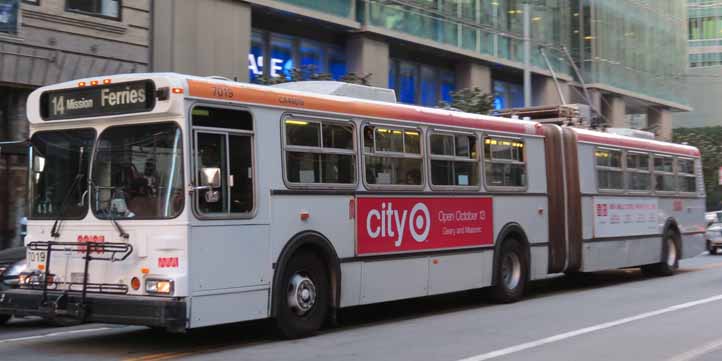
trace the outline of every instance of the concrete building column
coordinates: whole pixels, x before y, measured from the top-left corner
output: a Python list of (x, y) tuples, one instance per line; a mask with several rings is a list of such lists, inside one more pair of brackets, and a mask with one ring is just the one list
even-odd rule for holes
[(623, 98), (618, 96), (605, 96), (603, 95), (601, 111), (606, 119), (608, 127), (622, 128), (627, 127), (626, 120), (626, 105)]
[(481, 64), (472, 62), (465, 62), (457, 65), (455, 70), (456, 74), (456, 88), (461, 89), (478, 87), (485, 93), (492, 93), (493, 90), (491, 72), (490, 68)]
[(202, 76), (217, 75), (240, 81), (248, 81), (248, 59), (251, 35), (251, 8), (249, 4), (238, 1), (208, 0), (196, 0), (192, 1), (153, 1), (152, 68), (155, 71), (170, 71)]
[[(533, 91), (532, 102), (533, 106), (556, 105), (561, 105), (562, 101), (559, 95), (559, 91), (553, 78), (545, 76), (534, 76), (532, 83), (532, 93)], [(560, 80), (559, 83), (559, 87), (567, 103), (571, 103), (570, 92), (570, 87), (568, 83)]]
[(647, 118), (648, 128), (655, 132), (656, 138), (660, 140), (671, 141), (672, 137), (672, 116), (670, 111), (662, 108), (650, 107), (647, 111)]
[(365, 34), (352, 35), (347, 43), (347, 54), (348, 64), (347, 68), (349, 73), (354, 73), (361, 76), (371, 74), (369, 81), (371, 86), (387, 88), (389, 84), (388, 78), (390, 66), (389, 47), (388, 43), (374, 39)]

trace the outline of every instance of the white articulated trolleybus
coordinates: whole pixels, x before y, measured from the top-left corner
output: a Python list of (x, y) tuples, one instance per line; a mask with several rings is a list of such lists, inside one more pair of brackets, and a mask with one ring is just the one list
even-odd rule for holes
[(307, 83), (295, 84), (293, 90), (175, 74), (132, 74), (80, 80), (39, 88), (28, 99), (30, 130), (29, 171), (28, 272), (21, 275), (21, 288), (0, 293), (0, 313), (75, 318), (87, 321), (146, 325), (176, 331), (211, 325), (272, 317), (287, 338), (311, 334), (343, 307), (489, 287), (498, 302), (520, 300), (528, 281), (548, 274), (640, 266), (650, 273), (672, 274), (680, 258), (704, 251), (704, 195), (699, 151), (693, 147), (601, 132), (321, 93), (323, 88), (336, 87), (344, 93), (383, 97), (383, 90), (350, 85)]

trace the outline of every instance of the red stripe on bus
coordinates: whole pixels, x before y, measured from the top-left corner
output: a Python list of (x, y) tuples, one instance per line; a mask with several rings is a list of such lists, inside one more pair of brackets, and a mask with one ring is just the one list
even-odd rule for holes
[(605, 145), (632, 148), (636, 148), (642, 150), (654, 151), (685, 156), (700, 157), (700, 151), (694, 147), (671, 143), (667, 143), (659, 141), (634, 138), (622, 136), (612, 135), (608, 133), (598, 133), (596, 134), (575, 129), (578, 141), (583, 142), (590, 142)]
[(541, 124), (533, 122), (498, 118), (487, 116), (400, 104), (382, 104), (360, 100), (350, 99), (346, 100), (326, 98), (309, 94), (300, 95), (294, 92), (290, 92), (275, 88), (259, 89), (254, 87), (234, 86), (218, 83), (212, 83), (189, 79), (189, 95), (194, 97), (209, 98), (283, 107), (296, 107), (300, 109), (313, 110), (372, 117), (414, 121), (427, 124), (453, 126), (523, 134), (543, 135)]

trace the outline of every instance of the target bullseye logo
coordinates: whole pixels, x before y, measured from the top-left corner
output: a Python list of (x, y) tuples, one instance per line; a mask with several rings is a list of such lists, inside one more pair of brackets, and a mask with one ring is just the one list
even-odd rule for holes
[(430, 214), (428, 209), (426, 205), (422, 203), (416, 203), (412, 209), (410, 215), (410, 224), (411, 222), (410, 230), (412, 236), (416, 242), (423, 242), (427, 239), (430, 229)]
[(428, 208), (425, 204), (420, 202), (415, 204), (410, 211), (406, 209), (394, 209), (392, 202), (383, 202), (380, 209), (372, 209), (367, 213), (366, 222), (366, 231), (368, 236), (373, 239), (391, 237), (395, 237), (394, 244), (396, 248), (401, 247), (407, 226), (411, 236), (415, 241), (420, 243), (426, 241), (430, 231), (431, 225), (430, 213)]

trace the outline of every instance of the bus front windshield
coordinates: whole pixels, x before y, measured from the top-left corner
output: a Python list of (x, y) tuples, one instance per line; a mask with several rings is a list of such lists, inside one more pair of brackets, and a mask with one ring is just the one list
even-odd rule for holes
[(181, 131), (174, 123), (150, 124), (112, 127), (104, 131), (98, 139), (93, 165), (92, 179), (93, 209), (96, 216), (101, 219), (165, 219), (177, 217), (183, 209), (184, 201), (182, 174), (182, 144)]
[(95, 137), (95, 131), (91, 129), (73, 129), (75, 130), (48, 131), (35, 133), (30, 140), (32, 145), (29, 172), (30, 184), (30, 217), (36, 219), (49, 219), (53, 218), (76, 219), (84, 217), (87, 205), (84, 199), (87, 182), (88, 167)]

